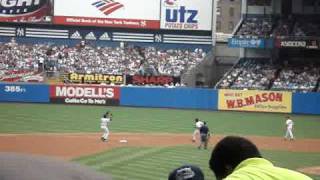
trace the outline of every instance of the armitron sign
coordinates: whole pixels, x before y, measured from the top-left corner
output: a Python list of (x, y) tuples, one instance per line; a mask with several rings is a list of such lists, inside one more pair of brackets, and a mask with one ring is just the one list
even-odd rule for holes
[(248, 111), (271, 112), (282, 112), (289, 113), (293, 110), (291, 109), (292, 103), (292, 92), (269, 91), (265, 91), (235, 90), (219, 90), (219, 110), (233, 110)]
[(105, 105), (118, 105), (119, 103), (120, 95), (120, 91), (118, 87), (113, 87), (93, 85), (92, 86), (88, 85), (83, 86), (81, 85), (52, 85), (54, 86), (50, 86), (50, 102), (56, 103), (75, 104), (82, 104)]
[(125, 79), (123, 75), (102, 74), (88, 74), (74, 73), (70, 73), (68, 76), (68, 81), (73, 83), (98, 84), (104, 83), (105, 84), (109, 84), (120, 85), (125, 84)]

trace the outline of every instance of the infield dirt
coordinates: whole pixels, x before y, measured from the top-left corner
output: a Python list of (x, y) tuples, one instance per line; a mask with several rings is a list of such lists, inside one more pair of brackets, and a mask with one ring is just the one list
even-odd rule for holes
[[(17, 152), (22, 153), (44, 155), (51, 156), (68, 160), (79, 157), (101, 152), (114, 148), (124, 146), (134, 146), (138, 147), (145, 146), (153, 147), (160, 146), (194, 145), (195, 147), (199, 144), (192, 142), (191, 134), (150, 134), (128, 133), (111, 133), (109, 142), (104, 142), (100, 141), (100, 134), (96, 133), (82, 134), (0, 134), (0, 152)], [(292, 141), (285, 141), (283, 138), (277, 137), (249, 136), (245, 136), (254, 142), (261, 150), (281, 150), (293, 152), (320, 152), (320, 139), (299, 139)], [(216, 135), (210, 138), (210, 146), (214, 146), (217, 141), (223, 137), (222, 135)], [(120, 140), (127, 140), (127, 143), (121, 143)]]

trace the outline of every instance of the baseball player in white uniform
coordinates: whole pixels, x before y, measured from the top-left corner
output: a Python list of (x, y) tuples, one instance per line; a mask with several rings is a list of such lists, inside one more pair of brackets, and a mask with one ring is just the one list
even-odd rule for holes
[(288, 116), (285, 125), (286, 123), (286, 130), (285, 139), (294, 140), (293, 131), (294, 122), (291, 120), (289, 116)]
[(109, 132), (108, 125), (112, 119), (112, 117), (111, 113), (107, 112), (106, 115), (105, 113), (101, 119), (101, 123), (100, 126), (101, 128), (104, 132), (101, 138), (102, 141), (106, 141), (108, 140)]
[(194, 143), (196, 140), (196, 135), (198, 134), (199, 136), (200, 132), (200, 130), (199, 132), (200, 128), (205, 124), (197, 118), (195, 120), (195, 129), (193, 133), (192, 140)]

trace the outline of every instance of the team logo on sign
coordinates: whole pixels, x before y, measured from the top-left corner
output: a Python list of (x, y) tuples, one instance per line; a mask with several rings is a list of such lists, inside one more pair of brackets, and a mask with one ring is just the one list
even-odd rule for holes
[(106, 15), (108, 15), (121, 8), (125, 6), (124, 5), (118, 2), (116, 2), (112, 0), (100, 0), (98, 1), (93, 3), (92, 5), (98, 9)]
[(166, 4), (171, 6), (174, 5), (176, 0), (165, 0), (165, 2)]

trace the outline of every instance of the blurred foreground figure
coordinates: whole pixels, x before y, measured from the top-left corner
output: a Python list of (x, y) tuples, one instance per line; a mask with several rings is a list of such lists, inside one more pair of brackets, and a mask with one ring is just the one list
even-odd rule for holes
[(192, 165), (184, 165), (172, 171), (169, 175), (168, 180), (204, 180), (204, 175), (202, 171), (199, 167)]
[(291, 170), (274, 166), (271, 162), (263, 158), (262, 157), (257, 147), (250, 141), (244, 138), (240, 137), (233, 136), (229, 136), (219, 141), (213, 150), (209, 163), (211, 169), (214, 173), (217, 179), (218, 180), (253, 180), (251, 179), (258, 180), (312, 180), (311, 178), (301, 173)]
[(112, 180), (111, 176), (97, 172), (87, 167), (74, 163), (47, 157), (42, 156), (30, 155), (14, 153), (0, 153), (0, 179), (3, 180)]

